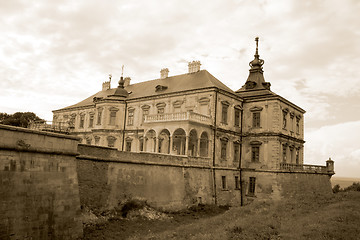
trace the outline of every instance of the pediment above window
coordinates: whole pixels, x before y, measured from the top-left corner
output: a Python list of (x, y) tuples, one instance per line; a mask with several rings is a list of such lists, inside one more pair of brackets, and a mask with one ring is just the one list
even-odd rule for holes
[(184, 102), (180, 100), (176, 100), (178, 101), (173, 102), (173, 106), (176, 108), (180, 108), (183, 103)]
[(108, 109), (112, 112), (116, 112), (120, 109), (114, 107), (110, 107), (112, 108)]
[(199, 103), (202, 105), (205, 105), (209, 103), (210, 101), (211, 100), (207, 97), (203, 97), (199, 99)]
[(150, 106), (149, 105), (144, 105), (140, 107), (144, 110), (146, 110), (150, 109)]
[(235, 105), (234, 108), (240, 110), (242, 110), (242, 107), (239, 105)]
[(260, 145), (263, 143), (259, 141), (252, 141), (251, 140), (250, 145)]
[(157, 103), (156, 106), (158, 108), (165, 108), (166, 104), (167, 103), (162, 102), (161, 103)]
[(225, 106), (230, 106), (230, 103), (228, 101), (224, 100), (225, 101), (221, 101), (221, 104)]
[(251, 112), (261, 111), (264, 109), (261, 107), (255, 106), (251, 108), (250, 109)]

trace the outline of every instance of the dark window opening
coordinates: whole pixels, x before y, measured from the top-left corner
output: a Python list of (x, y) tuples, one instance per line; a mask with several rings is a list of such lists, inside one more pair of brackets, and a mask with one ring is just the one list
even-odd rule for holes
[(254, 112), (253, 115), (253, 127), (260, 127), (260, 112)]
[(256, 178), (254, 177), (250, 177), (249, 180), (249, 186), (248, 193), (249, 195), (253, 195), (255, 194), (255, 190)]
[(226, 180), (226, 176), (222, 176), (222, 189), (226, 189), (227, 187)]
[(252, 148), (251, 157), (251, 161), (254, 162), (259, 162), (259, 146), (253, 146)]

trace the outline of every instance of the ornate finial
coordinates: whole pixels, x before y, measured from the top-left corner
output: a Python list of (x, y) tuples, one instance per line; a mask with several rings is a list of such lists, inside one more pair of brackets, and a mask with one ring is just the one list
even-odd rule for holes
[(109, 74), (109, 82), (111, 82), (112, 74)]
[(258, 70), (262, 71), (262, 65), (264, 64), (264, 60), (263, 60), (258, 57), (260, 57), (258, 53), (258, 45), (259, 37), (257, 37), (255, 38), (256, 44), (256, 49), (254, 57), (255, 57), (254, 60), (249, 63), (249, 64), (251, 68), (251, 70), (260, 69)]
[(122, 69), (121, 78), (123, 77), (124, 67), (124, 65), (122, 65)]
[(259, 37), (257, 37), (255, 38), (256, 44), (256, 48), (255, 57), (259, 57), (258, 52), (258, 45)]

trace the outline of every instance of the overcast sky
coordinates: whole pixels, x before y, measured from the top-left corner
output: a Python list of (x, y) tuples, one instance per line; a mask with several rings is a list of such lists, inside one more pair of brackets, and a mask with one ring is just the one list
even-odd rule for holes
[(200, 60), (203, 67), (233, 90), (239, 89), (246, 81), (249, 68), (248, 64), (253, 58), (255, 47), (254, 37), (260, 36), (259, 49), (260, 57), (265, 60), (264, 69), (265, 80), (271, 82), (271, 90), (305, 109), (305, 163), (323, 165), (330, 156), (335, 162), (336, 176), (360, 177), (360, 13), (360, 1), (356, 0), (286, 0), (282, 1), (226, 0), (213, 1), (199, 0), (186, 0), (96, 1), (92, 0), (62, 1), (34, 1), (0, 0), (0, 112), (31, 111), (48, 120), (52, 119), (52, 111), (78, 102), (100, 90), (102, 82), (108, 80), (108, 73), (113, 75), (112, 87), (116, 87), (116, 83), (121, 75), (121, 66), (125, 65), (124, 76), (130, 76), (133, 83), (159, 78), (161, 68), (169, 68), (171, 76), (187, 72), (187, 61)]

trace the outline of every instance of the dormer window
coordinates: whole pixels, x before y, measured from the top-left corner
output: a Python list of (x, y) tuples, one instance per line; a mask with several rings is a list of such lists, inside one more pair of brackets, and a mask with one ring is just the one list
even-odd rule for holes
[(163, 91), (167, 89), (169, 87), (162, 85), (157, 85), (155, 88), (155, 92)]

